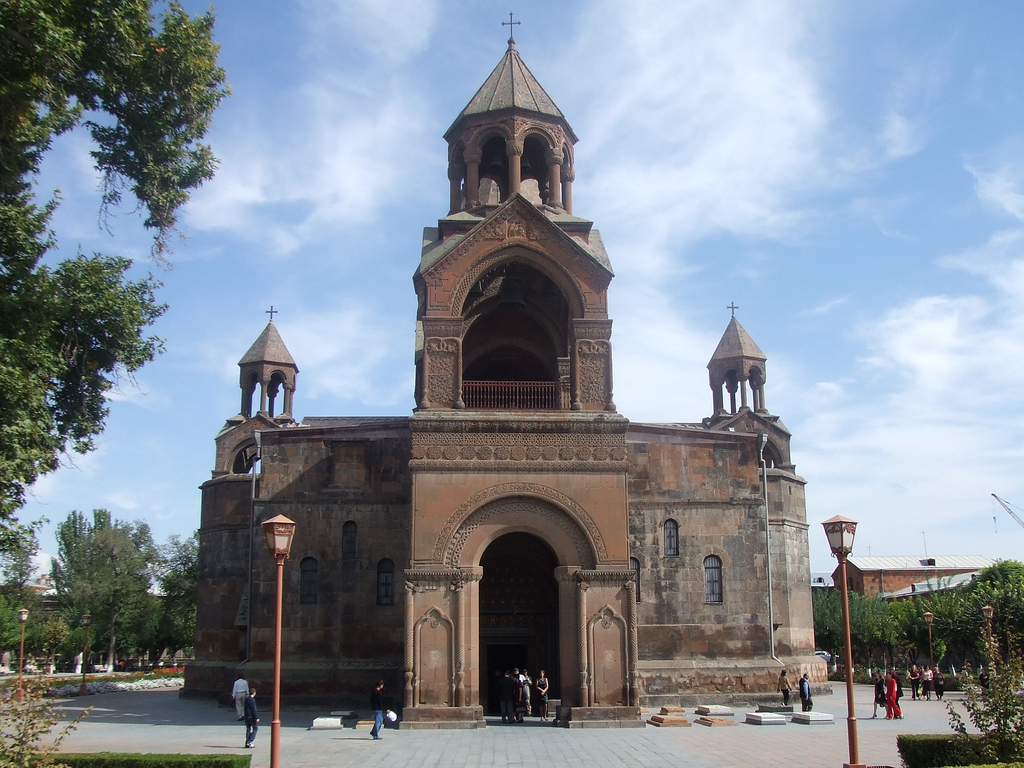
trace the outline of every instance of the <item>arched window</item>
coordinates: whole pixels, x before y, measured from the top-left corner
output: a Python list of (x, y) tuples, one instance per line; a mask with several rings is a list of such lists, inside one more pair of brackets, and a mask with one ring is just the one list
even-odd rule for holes
[(379, 561), (377, 567), (377, 605), (394, 605), (394, 562), (386, 558)]
[(316, 559), (311, 557), (307, 557), (302, 560), (300, 564), (300, 604), (316, 604), (318, 601), (318, 563)]
[(633, 579), (635, 583), (635, 598), (638, 603), (641, 601), (641, 588), (640, 563), (638, 559), (634, 557), (630, 557), (630, 568), (633, 573)]
[(356, 558), (357, 554), (357, 524), (353, 521), (349, 520), (344, 523), (342, 529), (342, 560), (352, 560)]
[(723, 603), (722, 567), (722, 560), (718, 557), (714, 555), (709, 555), (704, 560), (705, 599), (707, 603)]
[(664, 525), (664, 556), (679, 556), (678, 523), (672, 519), (668, 519)]

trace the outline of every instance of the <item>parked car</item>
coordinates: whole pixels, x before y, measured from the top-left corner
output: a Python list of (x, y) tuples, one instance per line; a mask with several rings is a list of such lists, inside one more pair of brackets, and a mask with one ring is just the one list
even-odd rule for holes
[(831, 663), (832, 659), (832, 655), (830, 652), (823, 650), (816, 650), (815, 655), (823, 659), (827, 663)]

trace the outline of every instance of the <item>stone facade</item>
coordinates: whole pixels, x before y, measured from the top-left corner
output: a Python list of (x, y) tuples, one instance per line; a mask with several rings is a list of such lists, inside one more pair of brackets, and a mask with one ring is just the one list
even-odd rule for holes
[[(574, 132), (526, 67), (511, 41), (505, 57), (447, 133), (452, 210), (426, 233), (414, 284), (418, 296), (415, 412), (408, 417), (292, 419), (297, 368), (272, 322), (241, 361), (242, 410), (219, 433), (213, 477), (203, 485), (196, 661), (186, 669), (186, 695), (224, 695), (243, 661), (250, 680), (264, 688), (271, 673), (275, 566), (263, 542), (259, 523), (281, 513), (298, 523), (285, 576), (282, 695), (290, 704), (360, 704), (381, 677), (410, 727), (478, 727), (496, 706), (495, 673), (514, 666), (547, 670), (563, 716), (592, 723), (638, 720), (640, 706), (771, 696), (782, 664), (823, 683), (826, 668), (814, 655), (804, 484), (790, 461), (789, 432), (765, 407), (765, 356), (733, 317), (709, 365), (713, 415), (698, 424), (638, 424), (618, 414), (613, 399), (612, 322), (607, 313), (607, 291), (614, 273), (597, 229), (572, 213)], [(284, 389), (284, 411), (274, 416), (275, 397)]]

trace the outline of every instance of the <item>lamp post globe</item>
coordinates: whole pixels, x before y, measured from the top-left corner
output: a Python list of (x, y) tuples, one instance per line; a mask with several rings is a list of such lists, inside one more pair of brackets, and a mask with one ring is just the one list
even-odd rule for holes
[(92, 616), (88, 613), (84, 613), (81, 618), (81, 622), (84, 629), (84, 635), (82, 661), (82, 681), (79, 690), (79, 696), (86, 696), (88, 692), (86, 680), (88, 658), (88, 640), (89, 628)]
[(822, 523), (831, 550), (839, 564), (839, 581), (843, 622), (844, 660), (846, 681), (848, 713), (847, 722), (850, 763), (843, 764), (848, 768), (864, 768), (859, 759), (859, 748), (854, 700), (852, 647), (850, 625), (847, 568), (847, 559), (852, 550), (858, 522), (838, 515)]
[(289, 554), (296, 527), (296, 523), (281, 514), (262, 522), (268, 549), (276, 561), (276, 591), (273, 708), (273, 716), (271, 726), (271, 753), (270, 768), (280, 768), (280, 682), (282, 630), (283, 582), (283, 564)]
[(19, 664), (19, 671), (18, 684), (15, 693), (15, 698), (20, 701), (24, 696), (23, 682), (24, 660), (24, 648), (25, 626), (29, 612), (27, 609), (23, 608), (18, 610), (18, 616), (20, 624), (20, 641)]

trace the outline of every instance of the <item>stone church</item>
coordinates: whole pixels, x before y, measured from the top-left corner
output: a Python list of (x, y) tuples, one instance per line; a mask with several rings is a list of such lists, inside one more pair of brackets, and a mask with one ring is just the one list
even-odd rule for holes
[(546, 669), (565, 721), (615, 724), (639, 719), (639, 707), (771, 697), (782, 666), (824, 682), (825, 667), (814, 655), (804, 484), (790, 459), (790, 432), (765, 406), (766, 358), (734, 316), (708, 362), (711, 416), (698, 423), (630, 423), (613, 402), (612, 323), (606, 308), (613, 270), (598, 230), (572, 210), (575, 133), (510, 42), (506, 54), (446, 133), (451, 210), (425, 233), (413, 280), (417, 298), (414, 413), (402, 417), (292, 417), (299, 370), (272, 321), (240, 361), (241, 410), (217, 434), (215, 468), (202, 487), (199, 610), (194, 662), (187, 667), (185, 695), (225, 695), (241, 663), (251, 683), (268, 690), (273, 656), (274, 562), (264, 545), (260, 522), (281, 513), (298, 524), (285, 574), (282, 695), (286, 705), (363, 705), (373, 684), (381, 678), (408, 727), (476, 727), (497, 708), (495, 674), (510, 668)]

